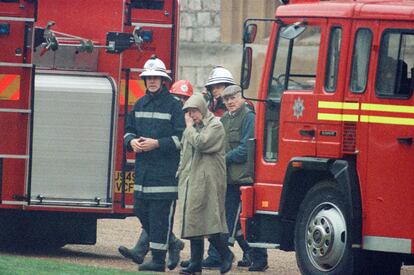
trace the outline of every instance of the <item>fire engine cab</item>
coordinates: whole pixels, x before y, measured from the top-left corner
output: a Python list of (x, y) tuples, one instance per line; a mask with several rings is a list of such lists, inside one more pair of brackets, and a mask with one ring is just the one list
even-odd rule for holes
[[(249, 142), (249, 160), (254, 182), (252, 186), (242, 187), (242, 204), (241, 221), (245, 236), (252, 247), (278, 248), (287, 251), (296, 251), (297, 264), (303, 274), (399, 274), (402, 263), (412, 265), (414, 250), (414, 152), (414, 2), (405, 0), (349, 1), (286, 0), (275, 12), (275, 17), (269, 20), (271, 27), (258, 95), (248, 99), (257, 101), (255, 139)], [(242, 88), (248, 90), (253, 58), (253, 44), (257, 28), (265, 19), (248, 19), (245, 23), (243, 43), (244, 47), (241, 82)]]
[(90, 0), (86, 1), (22, 0), (0, 0), (0, 243), (17, 243), (28, 246), (35, 245), (59, 247), (69, 243), (94, 244), (96, 240), (96, 226), (98, 218), (123, 218), (132, 214), (133, 202), (134, 155), (126, 152), (123, 145), (124, 125), (127, 113), (135, 102), (145, 91), (145, 84), (138, 76), (147, 60), (154, 54), (164, 61), (169, 73), (174, 80), (177, 66), (178, 0)]

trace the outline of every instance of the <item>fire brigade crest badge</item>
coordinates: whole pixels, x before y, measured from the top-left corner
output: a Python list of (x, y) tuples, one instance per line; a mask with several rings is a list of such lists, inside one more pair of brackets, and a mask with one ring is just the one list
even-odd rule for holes
[(293, 115), (298, 119), (303, 116), (303, 112), (305, 108), (304, 107), (304, 100), (303, 100), (299, 97), (296, 99), (295, 99), (293, 107)]

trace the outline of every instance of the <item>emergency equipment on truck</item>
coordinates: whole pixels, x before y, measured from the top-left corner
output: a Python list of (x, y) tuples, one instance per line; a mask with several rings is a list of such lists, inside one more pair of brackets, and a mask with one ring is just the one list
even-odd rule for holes
[(178, 0), (90, 0), (86, 1), (18, 0), (0, 0), (0, 202), (0, 238), (2, 242), (11, 242), (29, 246), (34, 244), (59, 247), (69, 243), (95, 244), (96, 238), (96, 221), (100, 218), (123, 218), (132, 214), (133, 202), (133, 179), (134, 155), (126, 152), (123, 143), (125, 116), (132, 105), (145, 91), (144, 83), (138, 76), (146, 60), (155, 54), (165, 62), (169, 74), (174, 80), (177, 66), (177, 45), (179, 14)]

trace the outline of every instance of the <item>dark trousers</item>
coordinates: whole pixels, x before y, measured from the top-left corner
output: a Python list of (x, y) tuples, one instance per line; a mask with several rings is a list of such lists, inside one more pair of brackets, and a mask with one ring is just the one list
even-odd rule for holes
[(149, 241), (149, 246), (151, 250), (159, 250), (166, 251), (169, 244), (173, 226), (173, 222), (176, 204), (176, 200), (149, 200), (135, 199), (134, 208), (135, 213), (139, 219), (141, 223), (144, 230), (148, 233)]
[[(240, 185), (228, 184), (227, 189), (225, 202), (226, 220), (229, 232), (230, 233), (224, 236), (227, 241), (233, 232), (235, 226), (236, 226), (235, 230), (236, 234), (235, 235), (236, 239), (240, 239), (243, 238), (240, 224), (240, 220), (237, 216), (238, 212), (239, 205), (241, 201), (240, 198), (241, 193), (240, 190)], [(262, 248), (248, 248), (250, 256), (252, 257), (253, 261), (267, 261), (267, 250)], [(214, 247), (211, 244), (208, 249), (208, 255), (212, 260), (221, 261), (220, 255)], [(247, 252), (245, 246), (241, 245), (243, 252)], [(237, 221), (235, 224), (236, 218), (237, 217)]]

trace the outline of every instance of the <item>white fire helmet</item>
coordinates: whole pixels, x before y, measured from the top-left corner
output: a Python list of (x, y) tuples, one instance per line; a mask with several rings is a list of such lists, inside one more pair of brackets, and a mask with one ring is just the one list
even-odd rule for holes
[(158, 58), (154, 56), (147, 60), (145, 64), (144, 65), (144, 70), (140, 75), (141, 78), (144, 79), (149, 76), (160, 76), (164, 78), (169, 81), (172, 81), (171, 77), (167, 74), (166, 67), (163, 61), (162, 61)]
[(229, 84), (234, 85), (236, 84), (230, 71), (220, 66), (216, 66), (218, 67), (213, 68), (211, 72), (205, 85), (206, 88), (209, 89), (209, 86), (216, 84), (222, 83), (225, 84), (225, 83)]

